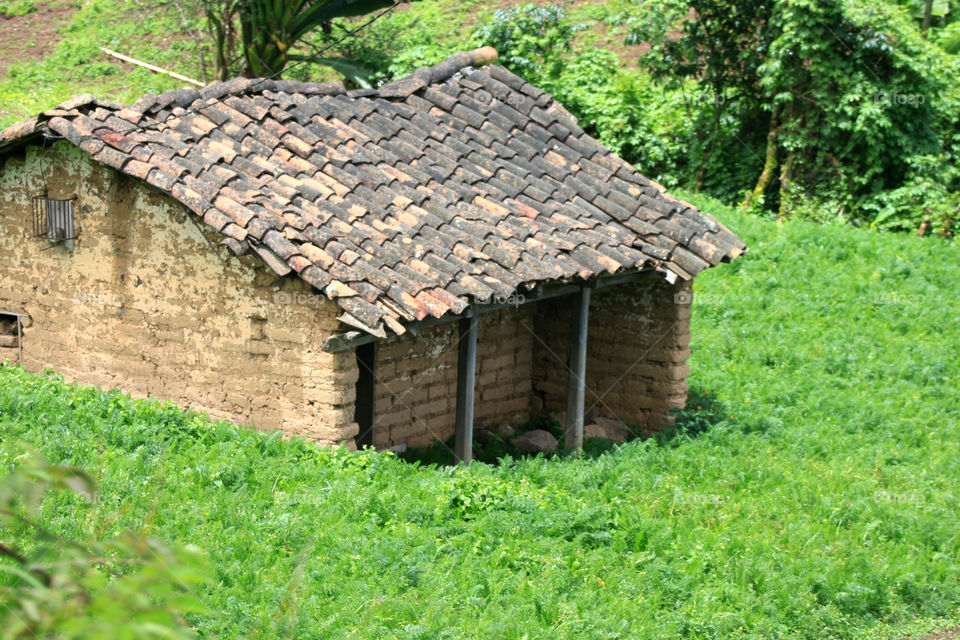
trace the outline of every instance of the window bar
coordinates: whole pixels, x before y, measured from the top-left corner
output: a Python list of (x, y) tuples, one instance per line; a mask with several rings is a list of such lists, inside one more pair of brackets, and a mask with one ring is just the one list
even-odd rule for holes
[(70, 250), (74, 249), (74, 242), (76, 235), (74, 216), (74, 206), (73, 199), (59, 200), (50, 198), (45, 195), (33, 197), (34, 207), (34, 234), (39, 237), (45, 237), (52, 242), (62, 242)]

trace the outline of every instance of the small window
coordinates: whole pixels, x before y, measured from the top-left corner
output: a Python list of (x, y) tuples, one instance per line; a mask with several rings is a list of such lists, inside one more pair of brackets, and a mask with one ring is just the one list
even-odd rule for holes
[(63, 243), (69, 249), (73, 249), (76, 236), (74, 221), (74, 200), (58, 200), (49, 198), (45, 196), (38, 196), (33, 198), (34, 226), (34, 232), (37, 237), (45, 237), (50, 241), (56, 243)]
[[(8, 313), (0, 313), (0, 349), (7, 348), (13, 348), (17, 349), (18, 355), (18, 364), (22, 364), (22, 344), (23, 328), (31, 323), (25, 321), (30, 317), (22, 314)], [(6, 358), (0, 357), (0, 364)]]

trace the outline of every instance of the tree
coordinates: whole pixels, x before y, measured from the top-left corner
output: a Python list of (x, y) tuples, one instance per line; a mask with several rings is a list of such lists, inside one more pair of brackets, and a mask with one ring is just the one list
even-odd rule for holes
[[(756, 140), (751, 132), (766, 131), (764, 149), (748, 145), (749, 153), (764, 160), (762, 169), (744, 202), (754, 207), (765, 196), (765, 204), (786, 216), (802, 197), (837, 215), (862, 215), (865, 202), (884, 191), (901, 187), (911, 174), (911, 157), (941, 152), (937, 101), (945, 85), (944, 65), (937, 62), (935, 48), (924, 41), (904, 10), (877, 1), (845, 2), (838, 0), (694, 0), (680, 17), (680, 34), (662, 34), (642, 63), (661, 79), (693, 78), (720, 99), (704, 107), (713, 110), (717, 123), (720, 113), (739, 119), (740, 140)], [(716, 130), (714, 126), (697, 135), (708, 137)], [(709, 160), (709, 153), (700, 157), (701, 164)], [(736, 148), (725, 153), (744, 153)]]
[(294, 49), (310, 33), (320, 29), (329, 34), (335, 19), (361, 16), (396, 5), (393, 0), (203, 0), (202, 4), (215, 51), (214, 58), (215, 76), (220, 80), (228, 80), (237, 45), (243, 60), (243, 76), (279, 78), (291, 61), (316, 63), (332, 67), (360, 84), (365, 84), (366, 71), (348, 59), (294, 53)]

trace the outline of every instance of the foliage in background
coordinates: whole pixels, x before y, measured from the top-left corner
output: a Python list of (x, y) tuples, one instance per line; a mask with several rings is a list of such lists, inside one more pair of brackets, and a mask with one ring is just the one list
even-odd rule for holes
[(903, 637), (890, 628), (916, 619), (957, 626), (960, 585), (960, 411), (953, 400), (960, 381), (960, 333), (953, 304), (960, 272), (960, 247), (938, 240), (791, 221), (778, 225), (688, 194), (687, 198), (734, 228), (752, 248), (749, 255), (698, 276), (693, 305), (691, 384), (698, 393), (683, 415), (691, 432), (627, 444), (589, 459), (510, 459), (496, 467), (442, 468), (406, 464), (391, 454), (329, 450), (216, 422), (154, 401), (140, 401), (8, 368), (0, 370), (0, 455), (12, 456), (9, 438), (25, 439), (56, 463), (97, 471), (102, 498), (81, 514), (64, 501), (46, 501), (38, 517), (55, 534), (70, 537), (88, 522), (102, 523), (105, 537), (127, 529), (203, 548), (214, 566), (214, 582), (200, 593), (206, 612), (186, 615), (201, 637), (238, 638), (630, 638), (845, 639)]
[[(522, 5), (496, 11), (480, 1), (420, 0), (381, 17), (355, 37), (333, 44), (367, 18), (332, 19), (307, 34), (288, 54), (302, 57), (332, 46), (324, 55), (354, 63), (342, 69), (352, 86), (375, 85), (479, 44), (492, 44), (499, 50), (503, 64), (556, 95), (580, 119), (582, 127), (667, 188), (686, 187), (729, 203), (747, 203), (754, 212), (846, 221), (883, 229), (952, 235), (960, 190), (956, 168), (960, 163), (960, 88), (957, 84), (960, 5), (956, 0), (843, 0), (786, 2), (782, 0), (694, 0), (695, 14), (680, 0), (585, 0), (559, 5)], [(177, 82), (139, 70), (131, 71), (103, 56), (100, 46), (138, 54), (149, 61), (206, 79), (205, 61), (216, 57), (206, 40), (195, 35), (208, 22), (193, 6), (180, 0), (86, 0), (49, 56), (43, 61), (14, 64), (0, 86), (0, 127), (88, 90), (118, 102), (132, 102), (143, 94), (177, 87)], [(291, 79), (324, 81), (339, 77), (327, 67), (298, 63), (285, 72)], [(230, 68), (237, 74), (245, 69), (238, 16), (230, 15), (237, 39)], [(207, 6), (236, 7), (239, 0), (207, 0)]]
[[(724, 113), (734, 118), (744, 148), (765, 162), (754, 182), (736, 185), (748, 194), (746, 205), (756, 200), (786, 216), (803, 208), (820, 210), (818, 217), (833, 216), (857, 222), (916, 229), (922, 224), (949, 235), (960, 185), (950, 167), (957, 159), (952, 141), (958, 129), (956, 102), (944, 98), (944, 90), (960, 68), (956, 59), (922, 38), (916, 26), (893, 4), (878, 1), (754, 0), (746, 4), (727, 0), (697, 0), (691, 3), (674, 2), (674, 18), (635, 30), (631, 38), (653, 41), (654, 49), (641, 61), (655, 76), (674, 83), (678, 77), (696, 80), (718, 99), (707, 107), (713, 112), (713, 124), (700, 122), (698, 136), (716, 137)], [(902, 192), (933, 180), (943, 195), (920, 207)], [(745, 151), (735, 146), (726, 148), (726, 163)], [(679, 35), (666, 31), (672, 24), (681, 26)], [(706, 163), (713, 153), (701, 154), (700, 161)], [(933, 173), (917, 169), (930, 167), (933, 159)], [(756, 134), (764, 131), (765, 144)]]
[[(29, 448), (21, 452), (5, 438), (2, 457), (6, 471), (0, 479), (0, 639), (58, 638), (62, 640), (100, 638), (192, 638), (194, 634), (182, 621), (183, 614), (202, 612), (193, 591), (206, 581), (205, 563), (194, 547), (169, 546), (153, 538), (124, 533), (103, 541), (76, 535), (83, 525), (83, 516), (97, 496), (95, 484), (89, 473), (74, 467), (51, 465)], [(59, 522), (42, 522), (43, 507), (53, 503), (67, 517), (65, 529)]]
[(36, 11), (37, 8), (35, 0), (6, 0), (0, 2), (0, 17), (14, 17), (23, 16)]
[(561, 5), (553, 4), (542, 5), (522, 4), (498, 10), (478, 28), (474, 36), (481, 46), (493, 46), (500, 53), (500, 63), (526, 78), (554, 77), (559, 74), (564, 63), (564, 56), (569, 52), (574, 35), (583, 26), (570, 22), (566, 11)]

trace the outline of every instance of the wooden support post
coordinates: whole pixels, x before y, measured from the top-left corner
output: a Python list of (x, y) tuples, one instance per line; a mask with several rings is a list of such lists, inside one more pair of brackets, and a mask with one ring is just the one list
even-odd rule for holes
[(359, 433), (355, 439), (356, 447), (361, 448), (366, 446), (374, 447), (375, 395), (376, 382), (375, 369), (377, 346), (378, 342), (375, 341), (360, 345), (356, 349), (356, 357), (359, 373), (356, 385), (355, 421), (359, 426)]
[(583, 447), (585, 383), (588, 323), (590, 299), (590, 287), (581, 287), (579, 293), (574, 295), (574, 306), (571, 325), (571, 347), (569, 361), (569, 370), (567, 404), (564, 429), (564, 447), (568, 449), (578, 449)]
[(476, 357), (476, 352), (478, 329), (478, 320), (476, 312), (472, 310), (468, 316), (459, 320), (459, 336), (457, 390), (455, 454), (457, 461), (463, 464), (469, 463), (472, 459)]
[(21, 314), (16, 316), (17, 328), (18, 358), (18, 366), (23, 367), (23, 360), (22, 337), (22, 318)]

